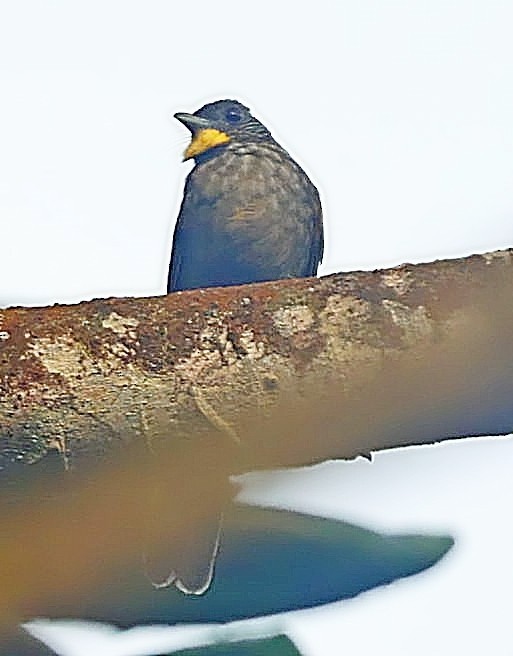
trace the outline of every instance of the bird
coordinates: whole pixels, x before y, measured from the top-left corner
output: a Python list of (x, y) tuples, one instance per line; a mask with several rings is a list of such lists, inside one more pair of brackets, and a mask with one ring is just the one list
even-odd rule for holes
[[(194, 113), (176, 113), (175, 117), (192, 133), (191, 141), (184, 153), (184, 162), (193, 159), (196, 163), (186, 179), (183, 198), (174, 232), (167, 287), (168, 293), (190, 289), (246, 284), (280, 279), (315, 276), (323, 254), (323, 223), (319, 193), (305, 172), (275, 140), (267, 128), (240, 101), (224, 99), (204, 105)], [(220, 542), (222, 519), (231, 495), (227, 492), (227, 498), (197, 536), (184, 535), (177, 545), (166, 539), (168, 529), (173, 529), (159, 513), (155, 516), (161, 535), (159, 542), (170, 546), (155, 554), (149, 545), (144, 554), (146, 573), (156, 589), (173, 585), (185, 594), (200, 595), (208, 591), (214, 572), (214, 566)], [(189, 496), (184, 491), (183, 507), (188, 508)]]
[(236, 100), (223, 99), (204, 105), (193, 114), (179, 112), (174, 115), (192, 134), (191, 141), (184, 153), (183, 161), (193, 159), (195, 164), (186, 180), (183, 198), (174, 231), (167, 287), (168, 292), (206, 287), (238, 285), (279, 279), (315, 276), (323, 254), (323, 225), (321, 204), (318, 191), (305, 172), (246, 106)]

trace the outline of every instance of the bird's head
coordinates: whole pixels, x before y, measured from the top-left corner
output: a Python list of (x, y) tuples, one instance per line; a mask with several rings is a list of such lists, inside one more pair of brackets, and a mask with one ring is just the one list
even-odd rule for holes
[(270, 139), (271, 135), (264, 125), (251, 115), (249, 109), (236, 100), (220, 100), (203, 106), (193, 114), (185, 113), (176, 113), (175, 117), (187, 127), (192, 133), (192, 139), (184, 154), (184, 161), (189, 159), (198, 157), (214, 148), (223, 146), (234, 140), (244, 141), (253, 140)]

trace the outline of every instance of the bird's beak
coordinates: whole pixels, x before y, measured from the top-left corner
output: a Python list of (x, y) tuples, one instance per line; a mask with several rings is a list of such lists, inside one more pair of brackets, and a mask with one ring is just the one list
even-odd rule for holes
[(174, 117), (187, 127), (193, 134), (202, 129), (208, 128), (209, 122), (207, 119), (200, 117), (187, 113), (175, 113)]
[(195, 157), (213, 148), (229, 142), (230, 138), (225, 132), (209, 127), (211, 124), (207, 119), (186, 113), (175, 113), (175, 118), (184, 124), (192, 132), (192, 138), (191, 142), (184, 153), (184, 161)]

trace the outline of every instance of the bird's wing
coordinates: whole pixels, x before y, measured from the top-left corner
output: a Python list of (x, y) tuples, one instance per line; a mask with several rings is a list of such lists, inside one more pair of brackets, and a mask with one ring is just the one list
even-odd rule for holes
[(321, 207), (319, 204), (319, 212), (316, 218), (316, 227), (317, 245), (316, 262), (315, 267), (316, 271), (323, 259), (324, 249), (323, 219)]
[(181, 289), (180, 281), (184, 265), (184, 255), (190, 247), (190, 243), (193, 238), (191, 232), (194, 226), (190, 225), (195, 213), (193, 209), (195, 193), (192, 193), (192, 189), (191, 174), (186, 178), (183, 197), (173, 236), (173, 242), (168, 275), (167, 293)]
[(184, 232), (183, 221), (180, 220), (181, 216), (181, 212), (176, 223), (173, 238), (173, 242), (170, 262), (168, 276), (167, 292), (169, 293), (176, 290), (183, 262), (183, 248), (181, 244), (184, 239)]
[(212, 209), (213, 195), (205, 194), (202, 189), (194, 180), (195, 169), (192, 170), (186, 181), (183, 198), (175, 227), (168, 277), (168, 292), (206, 285), (196, 284), (201, 277), (201, 268), (202, 259), (198, 255), (207, 253), (211, 250), (210, 231), (205, 229), (208, 225)]
[(312, 208), (311, 228), (312, 232), (312, 244), (310, 249), (308, 266), (309, 270), (309, 275), (314, 276), (317, 274), (317, 270), (323, 258), (324, 248), (323, 222), (322, 209), (317, 190), (315, 202)]

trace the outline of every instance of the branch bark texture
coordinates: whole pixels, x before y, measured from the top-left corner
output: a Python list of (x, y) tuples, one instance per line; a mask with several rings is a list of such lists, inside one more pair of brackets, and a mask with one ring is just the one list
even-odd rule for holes
[[(329, 457), (351, 457), (358, 453), (394, 445), (394, 439), (384, 427), (396, 405), (418, 412), (420, 400), (430, 396), (430, 408), (452, 393), (451, 406), (459, 400), (454, 379), (465, 375), (464, 393), (469, 395), (469, 361), (483, 383), (492, 352), (503, 362), (498, 369), (510, 372), (509, 346), (512, 251), (419, 265), (404, 265), (388, 270), (333, 275), (329, 277), (175, 293), (163, 297), (96, 300), (72, 306), (6, 309), (0, 312), (0, 411), (1, 463), (33, 463), (55, 448), (67, 466), (74, 466), (83, 454), (101, 455), (117, 444), (141, 440), (155, 447), (170, 440), (174, 443), (216, 431), (239, 448), (240, 468), (307, 463)], [(452, 431), (407, 437), (394, 419), (395, 443), (433, 441)], [(297, 434), (297, 443), (280, 437), (286, 427)], [(302, 435), (308, 427), (314, 434)]]

